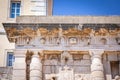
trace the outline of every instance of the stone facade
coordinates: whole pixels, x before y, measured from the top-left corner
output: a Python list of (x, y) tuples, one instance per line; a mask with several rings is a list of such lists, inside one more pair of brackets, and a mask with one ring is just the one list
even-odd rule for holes
[(17, 18), (17, 23), (5, 23), (3, 24), (6, 30), (8, 38), (10, 42), (14, 42), (16, 44), (16, 48), (14, 51), (15, 60), (13, 68), (13, 74), (12, 79), (15, 80), (115, 80), (119, 80), (120, 72), (120, 45), (119, 40), (120, 42), (120, 26), (119, 22), (120, 18), (118, 17), (86, 17), (30, 17), (26, 16), (26, 17), (22, 16)]

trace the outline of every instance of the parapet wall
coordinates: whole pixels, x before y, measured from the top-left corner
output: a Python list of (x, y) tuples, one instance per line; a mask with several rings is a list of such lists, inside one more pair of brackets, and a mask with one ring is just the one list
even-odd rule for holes
[(102, 23), (107, 24), (120, 24), (120, 16), (46, 16), (48, 17), (44, 16), (19, 16), (18, 18), (17, 16), (16, 22), (19, 23), (67, 23), (67, 24), (71, 23), (78, 24), (82, 24), (91, 23), (91, 24), (93, 23), (96, 24), (94, 23), (98, 24), (102, 24), (100, 23), (104, 24)]

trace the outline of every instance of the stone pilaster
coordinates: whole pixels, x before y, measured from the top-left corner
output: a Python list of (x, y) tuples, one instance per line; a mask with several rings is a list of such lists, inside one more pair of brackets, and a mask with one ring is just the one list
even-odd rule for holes
[(25, 60), (26, 56), (25, 57), (26, 51), (24, 50), (15, 50), (14, 53), (15, 57), (15, 61), (13, 65), (13, 73), (12, 80), (26, 80), (26, 64)]
[(105, 80), (104, 77), (104, 71), (102, 62), (101, 58), (103, 53), (104, 53), (104, 50), (102, 49), (91, 49), (90, 51), (89, 49), (89, 54), (90, 52), (92, 62), (91, 67), (91, 80)]
[(30, 66), (30, 80), (42, 80), (42, 64), (39, 56), (37, 51), (35, 51), (33, 56), (32, 57), (31, 63)]

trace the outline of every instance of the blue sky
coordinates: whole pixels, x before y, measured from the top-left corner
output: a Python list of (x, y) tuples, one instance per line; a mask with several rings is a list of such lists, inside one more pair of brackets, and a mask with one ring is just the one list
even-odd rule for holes
[(105, 15), (103, 16), (108, 15), (120, 15), (120, 0), (52, 0), (54, 1), (53, 5), (54, 3), (53, 10), (53, 15), (84, 15), (82, 16), (87, 15), (99, 15), (97, 16)]

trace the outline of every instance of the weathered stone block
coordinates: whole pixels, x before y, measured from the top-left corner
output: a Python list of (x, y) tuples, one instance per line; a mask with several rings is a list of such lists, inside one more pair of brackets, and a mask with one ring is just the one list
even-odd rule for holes
[(13, 66), (13, 69), (26, 69), (26, 63), (19, 63), (15, 62)]
[(110, 75), (106, 75), (106, 80), (112, 80), (112, 76)]
[(30, 77), (30, 80), (42, 80), (42, 78), (38, 77)]
[(51, 69), (50, 66), (44, 66), (44, 72), (47, 73), (51, 73)]
[(45, 60), (44, 63), (44, 65), (51, 65), (50, 62), (50, 60)]
[(25, 75), (24, 77), (15, 77), (13, 76), (12, 80), (26, 80), (26, 79)]
[(93, 77), (104, 78), (104, 74), (103, 71), (94, 71), (92, 72), (91, 73), (92, 78)]
[(103, 70), (103, 65), (101, 64), (98, 65), (94, 64), (95, 65), (91, 65), (91, 71), (103, 71), (104, 69)]
[(91, 63), (91, 61), (89, 60), (81, 60), (81, 63), (79, 64), (84, 65), (90, 65)]
[(90, 74), (75, 74), (75, 80), (90, 80)]
[(20, 63), (25, 62), (25, 58), (23, 57), (16, 57), (15, 60), (15, 62)]
[(30, 70), (34, 69), (32, 70), (36, 69), (41, 70), (42, 68), (42, 64), (41, 63), (35, 64), (37, 63), (31, 63), (30, 66)]
[(90, 59), (90, 55), (83, 55), (83, 59)]
[(42, 72), (38, 70), (33, 70), (31, 71), (30, 72), (30, 77), (42, 77), (42, 74), (41, 76)]
[(74, 65), (80, 65), (81, 64), (80, 60), (76, 60), (75, 62), (74, 60)]
[(73, 60), (68, 60), (67, 63), (67, 65), (73, 65), (73, 63), (74, 65)]
[(18, 77), (23, 76), (27, 75), (26, 74), (26, 70), (13, 70), (13, 75), (17, 77), (18, 75)]
[(108, 56), (108, 60), (111, 61), (117, 61), (118, 59), (117, 54), (113, 54), (115, 53), (111, 54), (111, 52)]
[(77, 73), (90, 73), (91, 71), (90, 70), (90, 66), (86, 67), (79, 67), (75, 66), (74, 68), (74, 72)]

